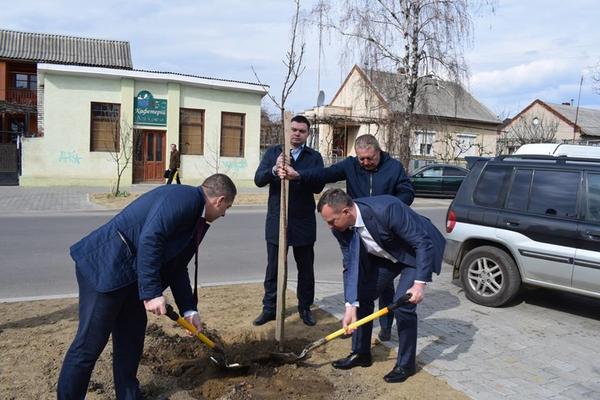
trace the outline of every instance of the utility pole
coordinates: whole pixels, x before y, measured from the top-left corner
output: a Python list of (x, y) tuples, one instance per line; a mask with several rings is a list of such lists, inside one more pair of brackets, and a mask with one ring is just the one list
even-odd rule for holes
[(583, 80), (583, 73), (581, 76), (579, 88), (578, 100), (577, 103), (575, 120), (573, 130), (573, 144), (575, 144), (576, 136), (577, 124), (578, 120), (578, 116), (580, 101), (581, 92)]

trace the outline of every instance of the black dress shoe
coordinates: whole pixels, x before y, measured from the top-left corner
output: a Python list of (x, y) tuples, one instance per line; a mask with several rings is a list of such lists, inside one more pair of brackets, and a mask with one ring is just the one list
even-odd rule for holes
[(378, 337), (379, 341), (383, 342), (390, 341), (391, 339), (391, 332), (385, 332), (382, 330), (381, 330), (378, 335)]
[(262, 325), (268, 322), (276, 319), (275, 312), (270, 312), (264, 311), (253, 321), (253, 325), (258, 326)]
[(372, 365), (372, 359), (370, 354), (359, 354), (351, 353), (348, 357), (337, 360), (332, 363), (332, 365), (334, 368), (347, 370), (358, 366), (363, 367), (368, 367)]
[(300, 317), (304, 323), (305, 324), (309, 326), (313, 326), (316, 325), (316, 321), (314, 318), (310, 309), (305, 309), (307, 310), (299, 310), (299, 313)]
[(394, 369), (384, 376), (384, 380), (389, 383), (400, 383), (405, 381), (411, 376), (415, 374), (415, 370), (411, 369), (403, 368), (395, 365)]

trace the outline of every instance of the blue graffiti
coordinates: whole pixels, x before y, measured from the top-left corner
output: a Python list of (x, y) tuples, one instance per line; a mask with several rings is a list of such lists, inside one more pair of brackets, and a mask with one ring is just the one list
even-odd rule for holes
[(82, 158), (74, 151), (61, 151), (58, 160), (61, 163), (66, 163), (79, 165)]

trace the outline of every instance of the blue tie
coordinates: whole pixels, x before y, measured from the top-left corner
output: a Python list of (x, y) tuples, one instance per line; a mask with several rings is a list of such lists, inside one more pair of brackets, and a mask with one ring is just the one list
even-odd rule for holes
[(351, 235), (348, 251), (348, 256), (346, 264), (346, 271), (344, 275), (344, 283), (346, 302), (351, 303), (358, 301), (358, 285), (359, 273), (360, 251), (360, 235), (357, 228), (351, 229)]

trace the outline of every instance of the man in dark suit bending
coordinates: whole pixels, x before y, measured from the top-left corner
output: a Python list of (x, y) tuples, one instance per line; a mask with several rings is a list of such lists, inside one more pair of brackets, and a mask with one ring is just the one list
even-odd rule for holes
[[(330, 189), (323, 194), (317, 206), (322, 218), (331, 228), (341, 247), (344, 265), (344, 292), (346, 309), (343, 320), (344, 327), (372, 313), (375, 300), (384, 286), (400, 274), (394, 297), (394, 302), (407, 293), (411, 294), (410, 301), (394, 311), (398, 331), (399, 343), (397, 360), (394, 368), (383, 378), (389, 383), (402, 382), (415, 373), (416, 367), (417, 324), (416, 305), (422, 301), (427, 283), (431, 281), (433, 272), (440, 273), (445, 242), (443, 236), (428, 219), (416, 213), (396, 197), (386, 195), (353, 199), (340, 189)], [(352, 353), (347, 357), (334, 362), (333, 367), (340, 369), (350, 369), (358, 366), (367, 367), (372, 365), (370, 343), (372, 322), (358, 328), (352, 339)]]
[(162, 292), (169, 286), (181, 314), (198, 329), (202, 329), (197, 307), (196, 287), (192, 290), (187, 268), (211, 222), (224, 215), (236, 197), (236, 187), (227, 175), (216, 174), (207, 178), (200, 187), (181, 185), (164, 185), (142, 195), (108, 222), (71, 247), (71, 256), (75, 262), (76, 275), (79, 288), (79, 326), (74, 340), (66, 354), (57, 386), (58, 399), (84, 399), (94, 365), (112, 335), (113, 347), (113, 374), (117, 399), (142, 399), (136, 374), (142, 353), (147, 319), (146, 311), (159, 315), (166, 314), (166, 303)]

